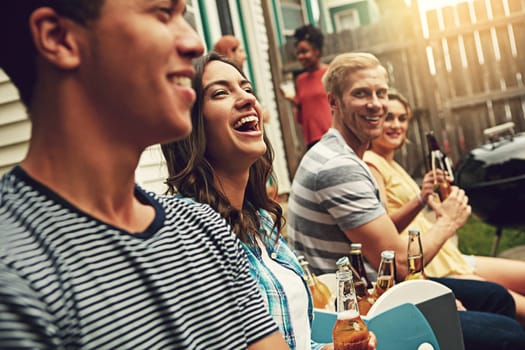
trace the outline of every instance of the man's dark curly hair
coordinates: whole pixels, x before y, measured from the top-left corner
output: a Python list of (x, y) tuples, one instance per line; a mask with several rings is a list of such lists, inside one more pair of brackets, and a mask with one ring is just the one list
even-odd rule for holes
[(104, 0), (18, 0), (14, 1), (0, 1), (0, 44), (2, 51), (0, 58), (0, 66), (11, 79), (18, 89), (23, 102), (29, 108), (37, 78), (36, 65), (36, 51), (30, 31), (29, 24), (29, 18), (36, 9), (43, 7), (53, 8), (60, 15), (69, 18), (83, 25), (89, 21), (98, 18)]
[(322, 53), (322, 51), (324, 40), (324, 36), (322, 32), (317, 28), (309, 24), (310, 25), (305, 25), (296, 29), (294, 33), (294, 37), (296, 41), (296, 45), (299, 41), (303, 41), (305, 40), (309, 42), (313, 47), (317, 49)]

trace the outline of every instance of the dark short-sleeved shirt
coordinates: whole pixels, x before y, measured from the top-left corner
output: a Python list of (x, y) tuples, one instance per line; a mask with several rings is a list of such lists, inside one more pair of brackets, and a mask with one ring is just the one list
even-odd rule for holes
[(0, 180), (0, 343), (2, 348), (97, 349), (244, 349), (250, 344), (279, 330), (267, 312), (255, 282), (250, 275), (245, 253), (224, 220), (208, 206), (188, 203), (173, 197), (161, 197), (144, 191), (137, 186), (135, 194), (138, 199), (153, 206), (156, 213), (155, 219), (143, 233), (131, 234), (88, 215), (27, 175), (21, 168), (17, 167)]

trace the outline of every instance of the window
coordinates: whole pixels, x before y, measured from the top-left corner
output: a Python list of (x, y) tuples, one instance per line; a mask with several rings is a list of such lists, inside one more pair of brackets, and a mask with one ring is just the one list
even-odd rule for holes
[(336, 31), (338, 32), (343, 30), (354, 29), (360, 26), (360, 22), (359, 13), (356, 9), (351, 9), (342, 11), (335, 14), (335, 21)]
[(295, 29), (305, 24), (305, 18), (306, 18), (303, 4), (302, 0), (282, 0), (280, 1), (282, 24), (282, 35), (292, 35)]

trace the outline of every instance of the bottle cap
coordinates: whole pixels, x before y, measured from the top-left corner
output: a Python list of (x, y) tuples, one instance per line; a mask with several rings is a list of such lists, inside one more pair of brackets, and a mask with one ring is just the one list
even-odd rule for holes
[(351, 250), (361, 250), (362, 248), (362, 243), (351, 243)]
[(385, 250), (385, 252), (390, 252), (391, 253), (394, 258), (395, 256), (395, 251), (393, 250)]
[(414, 235), (412, 234), (420, 234), (420, 233), (419, 229), (413, 228), (409, 229), (408, 232), (409, 236), (410, 234)]
[(346, 256), (344, 256), (340, 258), (336, 261), (336, 266), (338, 267), (348, 265), (350, 264), (349, 258)]
[(393, 260), (395, 256), (395, 255), (394, 251), (390, 250), (386, 250), (381, 252), (381, 258), (384, 259)]

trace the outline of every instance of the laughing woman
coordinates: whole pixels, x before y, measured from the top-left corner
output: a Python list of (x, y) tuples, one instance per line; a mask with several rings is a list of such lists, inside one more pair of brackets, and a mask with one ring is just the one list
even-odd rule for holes
[[(266, 192), (265, 184), (272, 171), (272, 152), (263, 134), (261, 108), (254, 94), (252, 86), (243, 73), (231, 61), (212, 53), (195, 62), (196, 75), (193, 80), (193, 86), (198, 96), (192, 111), (193, 132), (186, 140), (161, 146), (169, 169), (168, 185), (170, 194), (175, 194), (210, 205), (228, 221), (241, 241), (248, 257), (252, 276), (257, 280), (263, 299), (291, 349), (331, 349), (333, 344), (314, 344), (310, 339), (313, 308), (310, 294), (297, 259), (280, 235), (283, 224), (282, 210), (279, 204), (269, 198)], [(371, 337), (369, 349), (375, 349), (375, 338)]]

